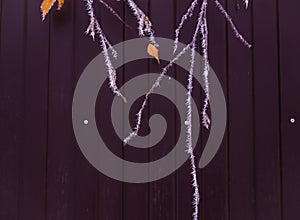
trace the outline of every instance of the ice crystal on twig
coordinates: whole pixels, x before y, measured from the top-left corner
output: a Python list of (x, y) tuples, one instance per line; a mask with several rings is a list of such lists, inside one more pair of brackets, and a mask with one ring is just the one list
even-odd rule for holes
[(249, 0), (244, 0), (244, 2), (247, 9), (249, 5)]

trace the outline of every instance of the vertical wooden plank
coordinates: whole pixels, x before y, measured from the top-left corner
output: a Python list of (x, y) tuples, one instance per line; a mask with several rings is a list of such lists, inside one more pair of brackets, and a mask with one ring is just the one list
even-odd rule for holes
[(282, 199), (283, 213), (283, 219), (296, 219), (300, 214), (299, 207), (300, 203), (299, 199), (300, 195), (299, 156), (300, 156), (299, 143), (299, 118), (300, 120), (299, 91), (300, 80), (298, 68), (299, 61), (298, 56), (300, 47), (297, 36), (300, 34), (299, 28), (300, 20), (300, 16), (298, 10), (300, 6), (299, 1), (293, 0), (284, 1), (279, 0), (278, 11), (279, 9), (279, 18), (280, 68), (280, 84), (281, 114), (281, 128), (282, 146), (281, 150), (282, 154), (282, 173), (283, 195)]
[(20, 213), (19, 217), (22, 219), (45, 219), (46, 184), (46, 169), (47, 137), (47, 120), (48, 98), (48, 83), (49, 39), (49, 21), (41, 22), (41, 15), (39, 9), (40, 1), (28, 1), (26, 16), (26, 35), (23, 39), (26, 41), (25, 62), (25, 77), (24, 82), (23, 119), (24, 120), (22, 129), (24, 136), (22, 146), (22, 172), (20, 177), (22, 182), (20, 200)]
[[(123, 217), (124, 220), (138, 219), (142, 219), (146, 220), (149, 219), (149, 184), (147, 183), (136, 184), (130, 183), (124, 183), (124, 187), (123, 210), (124, 210)], [(148, 64), (147, 60), (140, 60), (142, 61), (137, 61), (126, 64), (124, 68), (124, 83), (133, 78), (148, 71)], [(124, 159), (127, 160), (138, 163), (143, 162), (147, 162), (149, 158), (149, 151), (146, 149), (135, 149), (128, 144), (124, 149)], [(133, 39), (138, 37), (137, 24), (136, 18), (132, 13), (131, 9), (126, 4), (124, 15), (125, 21), (133, 27), (133, 30), (126, 28), (125, 31), (125, 40)], [(136, 121), (136, 113), (138, 112), (143, 101), (142, 97), (138, 100), (137, 100), (131, 108), (130, 115), (124, 115), (124, 120), (128, 120), (128, 116), (132, 126), (134, 126)], [(148, 8), (149, 0), (135, 0), (136, 4), (148, 15)], [(143, 116), (144, 122), (146, 122), (141, 129), (139, 135), (147, 134), (147, 126), (145, 126), (148, 120), (148, 112), (149, 111), (145, 110)], [(128, 129), (124, 128), (124, 136), (128, 135)], [(126, 170), (123, 174), (126, 175)], [(126, 96), (126, 89), (124, 92)]]
[(24, 1), (19, 2), (15, 1), (2, 1), (1, 5), (1, 40), (0, 45), (1, 50), (0, 77), (0, 109), (1, 113), (0, 120), (1, 145), (0, 164), (0, 219), (9, 219), (14, 220), (18, 219), (19, 211), (19, 201), (21, 181), (20, 177), (21, 167), (21, 158), (23, 135), (22, 127), (23, 119), (23, 109), (22, 105), (23, 101), (24, 63), (25, 29), (24, 28), (26, 24), (25, 10), (26, 2)]
[(74, 213), (75, 171), (75, 156), (74, 156), (77, 146), (74, 138), (72, 124), (72, 102), (74, 82), (74, 50), (73, 46), (74, 40), (74, 19), (73, 15), (74, 5), (74, 1), (66, 1), (61, 11), (53, 11), (52, 16), (47, 16), (50, 21), (51, 28), (50, 39), (49, 87), (48, 138), (48, 151), (47, 174), (47, 219), (51, 220), (58, 219), (75, 219)]
[[(91, 220), (102, 219), (99, 215), (98, 181), (99, 173), (87, 160), (81, 152), (78, 145), (76, 143), (74, 150), (76, 163), (74, 165), (75, 172), (74, 181), (75, 188), (74, 193), (74, 219), (83, 220), (81, 219)], [(76, 84), (84, 69), (89, 63), (100, 51), (99, 44), (97, 40), (93, 41), (90, 36), (85, 34), (85, 32), (89, 24), (89, 18), (88, 14), (86, 10), (86, 5), (85, 1), (74, 1), (74, 5), (75, 9), (74, 14), (74, 31), (73, 35), (74, 39), (74, 72), (75, 76), (74, 85)]]
[(256, 219), (261, 220), (268, 219), (281, 220), (281, 206), (280, 202), (281, 198), (280, 187), (280, 133), (279, 110), (279, 86), (278, 78), (279, 74), (278, 70), (277, 19), (277, 9), (274, 1), (266, 0), (264, 1), (256, 1), (251, 3), (253, 8), (253, 40), (254, 46), (253, 50), (254, 54), (254, 67), (253, 71), (254, 77), (254, 125), (255, 137), (254, 141), (255, 149), (255, 169), (256, 175), (255, 179), (256, 195)]
[[(123, 183), (119, 181), (110, 178), (102, 174), (98, 176), (99, 200), (99, 218), (108, 220), (113, 219), (122, 219), (123, 209), (122, 205), (123, 195)], [(113, 95), (107, 80), (103, 85), (104, 89), (99, 94), (101, 97), (101, 103), (97, 104), (101, 110), (97, 111), (99, 115), (99, 119), (104, 126), (101, 128), (98, 127), (100, 134), (108, 137), (106, 144), (112, 152), (116, 153), (118, 156), (122, 157), (123, 147), (122, 141), (112, 137), (114, 131), (107, 128), (112, 127), (111, 112), (111, 105), (114, 98), (118, 99), (119, 97)], [(96, 4), (97, 12), (100, 12), (100, 18), (101, 26), (107, 38), (110, 42), (113, 45), (123, 41), (123, 36), (124, 30), (123, 23), (111, 14), (108, 9), (101, 5)], [(123, 15), (123, 9), (124, 3), (120, 1), (106, 1), (120, 16), (122, 19)], [(117, 79), (118, 89), (123, 84), (123, 69), (119, 68), (117, 71)], [(97, 41), (97, 46), (101, 45)], [(103, 74), (109, 75), (105, 71)], [(121, 53), (120, 55), (118, 59), (121, 59)], [(104, 107), (103, 103), (107, 103)], [(104, 116), (106, 117), (100, 117), (100, 115)]]
[[(175, 210), (176, 206), (175, 199), (176, 199), (175, 188), (176, 181), (175, 177), (175, 173), (174, 173), (164, 178), (150, 183), (149, 185), (150, 189), (149, 194), (149, 219), (175, 219)], [(149, 101), (149, 116), (155, 114), (159, 114), (163, 116), (167, 122), (167, 131), (161, 142), (154, 146), (150, 146), (150, 161), (158, 160), (168, 154), (176, 144), (176, 106), (158, 95), (156, 96), (152, 96)], [(156, 37), (162, 37), (172, 39), (174, 38), (175, 10), (175, 4), (173, 0), (166, 0), (162, 1), (158, 0), (151, 0), (149, 8), (149, 15), (154, 28)], [(149, 63), (149, 73), (160, 73), (162, 68), (168, 64), (168, 61), (158, 64), (156, 60), (152, 59)], [(161, 86), (167, 87), (170, 92), (171, 99), (175, 100), (175, 83), (170, 83), (166, 79), (162, 81)], [(171, 77), (175, 77), (174, 72), (174, 68), (166, 74)], [(153, 82), (149, 80), (149, 89)], [(173, 158), (174, 169), (175, 171), (175, 158)], [(164, 45), (160, 45), (160, 48), (164, 49)], [(155, 172), (159, 173), (161, 171), (157, 170)]]
[[(228, 118), (229, 140), (229, 187), (230, 215), (229, 219), (234, 220), (240, 219), (249, 220), (254, 220), (254, 201), (255, 197), (254, 184), (255, 179), (254, 162), (253, 123), (253, 87), (252, 56), (252, 50), (248, 49), (237, 39), (229, 25), (228, 36), (228, 103), (229, 116)], [(227, 1), (228, 11), (240, 32), (245, 38), (251, 42), (251, 15), (252, 5), (246, 10), (241, 1), (231, 0)]]
[[(212, 219), (210, 220), (228, 219), (228, 157), (227, 159), (228, 151), (228, 132), (226, 129), (222, 144), (214, 159), (210, 163), (208, 166), (201, 170), (201, 180), (202, 184), (201, 191), (201, 213), (202, 219)], [(215, 72), (221, 83), (226, 98), (227, 96), (227, 37), (226, 22), (224, 17), (216, 7), (214, 1), (209, 1), (208, 12), (209, 50), (209, 59), (211, 67)], [(202, 127), (202, 148), (204, 148), (210, 131)], [(220, 1), (221, 5), (226, 5), (226, 1)]]

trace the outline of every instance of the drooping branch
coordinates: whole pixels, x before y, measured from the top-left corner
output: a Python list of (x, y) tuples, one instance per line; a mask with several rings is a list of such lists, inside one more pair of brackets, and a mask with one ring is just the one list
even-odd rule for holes
[(116, 71), (112, 64), (111, 59), (109, 55), (109, 48), (111, 51), (111, 53), (114, 58), (117, 58), (117, 53), (111, 45), (107, 39), (103, 31), (102, 30), (100, 25), (95, 15), (93, 5), (93, 0), (84, 0), (86, 1), (86, 5), (89, 17), (90, 17), (90, 23), (86, 31), (86, 34), (89, 34), (93, 39), (94, 40), (95, 39), (95, 35), (98, 34), (100, 42), (101, 47), (103, 51), (105, 63), (109, 76), (109, 86), (114, 94), (121, 97), (124, 101), (125, 102), (127, 102), (126, 98), (122, 95), (117, 86), (116, 81), (117, 77), (116, 76)]
[[(232, 20), (232, 19), (224, 8), (218, 0), (215, 0), (215, 3), (216, 5), (224, 16), (230, 25), (236, 36), (246, 47), (251, 48), (252, 46), (239, 32), (236, 27)], [(248, 0), (247, 3), (248, 5)]]
[(186, 134), (187, 132), (186, 143), (187, 152), (189, 155), (191, 168), (192, 182), (192, 186), (194, 190), (193, 197), (193, 213), (192, 215), (194, 220), (198, 219), (199, 202), (200, 202), (199, 188), (197, 180), (197, 174), (195, 162), (195, 157), (193, 152), (192, 143), (192, 95), (193, 85), (192, 87), (193, 80), (194, 68), (196, 49), (196, 43), (197, 37), (199, 34), (199, 30), (203, 28), (203, 19), (205, 15), (206, 11), (205, 10), (207, 6), (207, 0), (203, 0), (197, 23), (191, 44), (192, 45), (191, 52), (191, 59), (190, 64), (191, 62), (188, 79), (188, 84), (187, 88), (188, 90), (186, 102), (187, 110), (186, 123)]
[[(137, 122), (133, 132), (131, 132), (129, 136), (124, 139), (124, 144), (126, 144), (133, 138), (138, 135), (142, 119), (141, 115), (145, 107), (150, 95), (154, 92), (154, 89), (158, 87), (160, 82), (174, 62), (182, 56), (190, 47), (191, 51), (191, 64), (188, 79), (188, 84), (187, 88), (188, 90), (186, 102), (187, 109), (186, 124), (187, 128), (186, 129), (187, 134), (186, 143), (186, 147), (190, 158), (192, 179), (192, 185), (194, 189), (193, 200), (193, 219), (198, 220), (198, 209), (200, 199), (197, 178), (195, 162), (195, 157), (193, 153), (192, 142), (192, 101), (192, 84), (194, 71), (194, 67), (196, 48), (196, 39), (200, 32), (202, 36), (201, 43), (204, 64), (203, 73), (202, 73), (205, 85), (204, 89), (205, 93), (204, 103), (202, 113), (202, 123), (208, 130), (210, 123), (210, 119), (207, 113), (210, 98), (209, 83), (208, 77), (209, 73), (209, 69), (208, 40), (207, 8), (208, 0), (203, 0), (200, 9), (197, 25), (193, 37), (192, 42), (187, 45), (183, 50), (178, 53), (175, 57), (167, 66), (163, 68), (159, 76), (151, 88), (146, 95), (143, 103), (137, 115)], [(194, 0), (191, 4), (186, 13), (182, 17), (178, 27), (175, 32), (174, 49), (174, 53), (176, 52), (178, 45), (180, 32), (186, 20), (191, 17), (199, 0)], [(217, 6), (230, 24), (238, 39), (246, 46), (250, 48), (251, 46), (238, 31), (231, 18), (219, 2), (215, 0)], [(246, 6), (248, 6), (248, 1), (246, 1)]]
[[(202, 2), (200, 10), (203, 11), (204, 15), (202, 19), (202, 25), (201, 29), (202, 39), (201, 44), (202, 52), (204, 63), (204, 68), (202, 73), (205, 85), (204, 89), (205, 95), (202, 113), (202, 123), (204, 127), (209, 128), (210, 122), (210, 118), (207, 112), (208, 107), (210, 98), (209, 89), (209, 82), (208, 78), (209, 72), (209, 66), (208, 43), (208, 28), (206, 15), (207, 8), (204, 3), (204, 0)], [(194, 11), (199, 0), (194, 0), (190, 5), (187, 11), (182, 17), (178, 27), (175, 31), (174, 52), (176, 51), (179, 38), (180, 31), (184, 24), (187, 19), (192, 16), (193, 12)], [(243, 36), (239, 32), (233, 22), (232, 19), (223, 7), (218, 0), (215, 0), (216, 5), (224, 16), (230, 25), (236, 36), (243, 44), (249, 48), (251, 48), (251, 44), (247, 42)], [(244, 0), (247, 8), (249, 3), (248, 0)]]
[(137, 20), (138, 24), (138, 28), (139, 36), (142, 37), (146, 36), (149, 37), (149, 41), (156, 47), (160, 46), (156, 43), (154, 35), (154, 32), (152, 28), (152, 24), (150, 20), (146, 15), (137, 5), (133, 0), (123, 0), (126, 1), (129, 7), (135, 16)]
[(208, 34), (207, 15), (207, 2), (203, 1), (201, 8), (203, 15), (201, 23), (201, 27), (202, 41), (201, 40), (202, 51), (204, 64), (203, 73), (202, 73), (205, 86), (204, 89), (205, 95), (204, 102), (202, 110), (202, 123), (204, 127), (208, 129), (210, 125), (210, 119), (207, 113), (210, 98), (209, 83), (208, 76), (210, 67), (209, 63), (208, 52)]
[(194, 10), (198, 2), (198, 0), (194, 0), (191, 5), (188, 9), (186, 13), (181, 17), (181, 20), (179, 24), (177, 29), (175, 31), (174, 49), (173, 53), (175, 53), (177, 49), (179, 40), (180, 29), (181, 30), (186, 20), (193, 15)]
[[(209, 81), (208, 79), (209, 73), (208, 34), (207, 9), (208, 0), (201, 0), (202, 5), (199, 0), (193, 0), (186, 12), (181, 19), (177, 29), (175, 30), (174, 49), (174, 57), (161, 71), (158, 77), (146, 95), (142, 105), (137, 115), (137, 122), (135, 128), (124, 141), (125, 145), (133, 138), (137, 136), (142, 122), (142, 114), (149, 98), (156, 88), (160, 86), (160, 83), (168, 71), (178, 59), (190, 49), (191, 51), (191, 61), (188, 78), (186, 105), (187, 109), (185, 125), (186, 125), (186, 150), (189, 156), (191, 166), (192, 186), (194, 190), (193, 197), (193, 219), (198, 220), (199, 204), (200, 199), (195, 161), (192, 145), (192, 96), (195, 58), (196, 50), (196, 43), (198, 36), (202, 35), (200, 48), (203, 56), (204, 66), (202, 72), (203, 79), (205, 84), (204, 89), (205, 94), (204, 103), (202, 111), (202, 124), (208, 129), (210, 124), (210, 119), (207, 113), (210, 98)], [(114, 94), (122, 98), (126, 103), (126, 98), (122, 95), (117, 86), (116, 82), (117, 78), (117, 74), (110, 57), (117, 58), (117, 53), (112, 46), (106, 37), (95, 15), (93, 4), (93, 0), (84, 0), (86, 3), (86, 7), (90, 19), (90, 23), (86, 31), (95, 41), (95, 37), (99, 36), (100, 45), (103, 51), (105, 63), (108, 72), (109, 86)], [(129, 7), (137, 20), (138, 26), (138, 34), (141, 38), (145, 36), (149, 38), (148, 53), (154, 57), (159, 61), (157, 47), (160, 46), (156, 43), (151, 21), (133, 0), (123, 0)], [(180, 32), (187, 20), (192, 17), (198, 3), (200, 8), (197, 24), (191, 42), (187, 45), (177, 54), (175, 54), (178, 46)], [(214, 0), (216, 5), (227, 21), (234, 32), (236, 37), (248, 48), (252, 47), (238, 31), (230, 16), (218, 0)], [(43, 20), (55, 2), (58, 2), (58, 10), (62, 7), (64, 0), (43, 0), (41, 7)], [(103, 5), (118, 19), (128, 27), (130, 27), (105, 0), (97, 0)], [(243, 0), (246, 8), (249, 6), (249, 0)]]
[[(117, 77), (116, 71), (112, 64), (111, 59), (109, 54), (109, 50), (111, 50), (112, 56), (117, 59), (117, 54), (103, 32), (99, 23), (95, 15), (93, 5), (93, 0), (85, 0), (86, 2), (88, 14), (90, 18), (90, 24), (87, 29), (86, 33), (90, 35), (94, 41), (96, 33), (98, 34), (100, 41), (101, 47), (103, 51), (105, 62), (109, 76), (109, 85), (113, 92), (115, 94), (119, 96), (126, 102), (126, 98), (122, 95), (118, 88), (116, 83)], [(148, 36), (151, 44), (156, 48), (158, 45), (155, 40), (154, 33), (152, 28), (152, 24), (149, 19), (145, 14), (136, 4), (133, 0), (126, 0), (128, 5), (133, 12), (137, 19), (138, 23), (139, 36)], [(103, 0), (97, 0), (102, 4), (118, 19), (127, 26), (129, 26), (116, 12), (112, 7)]]
[[(201, 29), (205, 30), (207, 31), (204, 20), (204, 16), (206, 16), (207, 0), (203, 0), (197, 23), (191, 43), (186, 46), (170, 61), (166, 67), (164, 67), (159, 76), (146, 95), (143, 103), (137, 115), (137, 122), (133, 132), (131, 132), (129, 136), (124, 139), (124, 143), (126, 144), (133, 138), (138, 134), (142, 120), (141, 116), (143, 111), (150, 96), (159, 85), (161, 81), (169, 69), (173, 64), (177, 60), (191, 48), (191, 61), (188, 79), (188, 83), (187, 87), (188, 91), (186, 101), (187, 112), (186, 119), (186, 132), (187, 136), (186, 141), (186, 148), (190, 158), (192, 181), (192, 185), (194, 190), (193, 197), (193, 209), (194, 207), (193, 215), (193, 219), (196, 220), (198, 219), (199, 202), (200, 201), (199, 188), (197, 181), (197, 174), (196, 170), (195, 157), (193, 152), (192, 143), (192, 89), (193, 89), (192, 85), (193, 81), (194, 67), (196, 48), (196, 41)], [(205, 41), (206, 45), (208, 43)], [(208, 59), (207, 62), (208, 65)]]
[(132, 29), (132, 27), (124, 21), (121, 17), (108, 3), (103, 0), (97, 0), (106, 7), (111, 13), (113, 15), (120, 21), (128, 28)]

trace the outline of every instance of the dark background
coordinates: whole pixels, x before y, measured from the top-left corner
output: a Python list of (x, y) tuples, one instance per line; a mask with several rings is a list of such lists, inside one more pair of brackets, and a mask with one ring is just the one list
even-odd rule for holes
[[(73, 93), (77, 80), (85, 67), (100, 51), (99, 44), (84, 34), (89, 22), (83, 1), (67, 0), (61, 12), (53, 11), (42, 23), (39, 10), (40, 0), (1, 0), (0, 65), (0, 220), (30, 219), (47, 220), (79, 219), (84, 220), (107, 219), (111, 220), (126, 219), (130, 220), (191, 219), (192, 209), (192, 195), (190, 171), (188, 161), (173, 174), (161, 180), (147, 184), (126, 184), (111, 179), (98, 172), (88, 163), (79, 150), (72, 130), (71, 111)], [(300, 217), (300, 146), (299, 142), (300, 108), (298, 88), (300, 83), (297, 64), (299, 64), (300, 2), (296, 0), (251, 0), (249, 9), (245, 10), (241, 0), (222, 0), (242, 34), (254, 45), (252, 50), (247, 49), (237, 40), (213, 2), (209, 0), (209, 43), (210, 61), (222, 84), (226, 95), (228, 107), (228, 124), (223, 143), (216, 157), (206, 168), (198, 171), (201, 195), (200, 220), (294, 220)], [(191, 0), (137, 0), (138, 5), (151, 17), (157, 36), (173, 38), (175, 27)], [(131, 160), (153, 160), (167, 153), (175, 144), (177, 127), (175, 105), (166, 114), (167, 107), (155, 100), (155, 96), (151, 99), (147, 114), (159, 111), (167, 118), (174, 117), (169, 127), (174, 129), (162, 145), (145, 151), (133, 152), (131, 148), (123, 148), (120, 139), (112, 147), (112, 151)], [(136, 31), (127, 29), (102, 6), (96, 3), (97, 13), (108, 38), (114, 44), (137, 36)], [(119, 71), (120, 84), (141, 73), (160, 69), (153, 60), (127, 65)], [(134, 29), (137, 23), (128, 8), (121, 2), (107, 0)], [(182, 31), (181, 40), (185, 43), (190, 41), (195, 23), (195, 16)], [(198, 161), (208, 133), (202, 129), (202, 138), (195, 151)], [(178, 68), (170, 72), (179, 80), (186, 83), (186, 73)], [(102, 95), (108, 99), (107, 106), (113, 97), (109, 89), (103, 88)], [(194, 95), (202, 105), (200, 89), (196, 87)], [(132, 120), (141, 100), (132, 107)], [(148, 129), (145, 125), (141, 132), (147, 135)], [(297, 120), (293, 125), (289, 120), (292, 116)], [(99, 109), (99, 115), (108, 113)]]

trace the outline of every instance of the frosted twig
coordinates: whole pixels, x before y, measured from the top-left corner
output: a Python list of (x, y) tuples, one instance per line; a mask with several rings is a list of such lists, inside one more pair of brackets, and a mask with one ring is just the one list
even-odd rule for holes
[(97, 0), (106, 7), (111, 13), (113, 15), (127, 27), (131, 29), (132, 29), (132, 27), (126, 23), (114, 9), (108, 4), (103, 0)]
[(207, 2), (203, 1), (201, 8), (202, 13), (203, 11), (203, 15), (201, 23), (201, 29), (202, 39), (201, 43), (203, 56), (204, 66), (203, 73), (203, 77), (205, 86), (204, 89), (205, 95), (203, 107), (202, 112), (202, 124), (208, 129), (210, 124), (210, 120), (208, 115), (207, 112), (208, 107), (210, 98), (209, 83), (208, 77), (210, 66), (209, 68), (208, 48), (208, 34), (207, 15)]
[(199, 206), (200, 198), (199, 191), (199, 187), (197, 181), (197, 175), (195, 161), (195, 157), (193, 152), (192, 143), (192, 95), (193, 85), (192, 87), (193, 80), (194, 68), (196, 48), (196, 44), (197, 36), (199, 35), (199, 31), (201, 28), (202, 22), (206, 12), (207, 4), (207, 0), (203, 0), (197, 23), (191, 44), (192, 45), (191, 52), (191, 62), (188, 79), (188, 84), (187, 88), (188, 90), (186, 102), (187, 110), (186, 123), (186, 134), (187, 132), (186, 144), (187, 152), (189, 155), (191, 167), (192, 182), (192, 186), (194, 190), (193, 197), (193, 213), (192, 215), (194, 220), (198, 219)]
[(188, 18), (189, 16), (190, 18), (193, 14), (194, 9), (198, 2), (198, 0), (194, 0), (190, 6), (189, 7), (187, 11), (182, 17), (180, 22), (176, 30), (175, 31), (174, 49), (173, 53), (175, 53), (178, 47), (179, 38), (180, 30), (182, 29), (183, 25)]
[(143, 25), (142, 17), (144, 14), (144, 12), (140, 9), (139, 9), (134, 1), (130, 0), (126, 0), (127, 3), (130, 8), (138, 21), (138, 28), (139, 34), (141, 37), (144, 36)]
[(215, 0), (215, 3), (216, 5), (224, 16), (230, 25), (234, 32), (236, 36), (246, 47), (250, 48), (253, 46), (246, 40), (245, 39), (241, 34), (240, 34), (232, 20), (232, 19), (227, 12), (223, 7), (219, 1), (217, 0)]
[[(89, 34), (95, 41), (95, 35), (96, 33), (95, 28), (95, 24), (97, 20), (94, 11), (93, 4), (93, 0), (85, 0), (86, 2), (86, 8), (88, 12), (88, 14), (90, 18), (90, 23), (86, 31), (86, 34)], [(113, 57), (116, 58), (117, 58), (117, 53), (114, 49), (110, 43), (107, 39), (105, 35), (100, 28), (101, 32), (106, 43), (108, 47), (111, 51)]]
[(94, 40), (96, 32), (98, 35), (100, 40), (100, 44), (103, 51), (105, 63), (109, 76), (109, 85), (114, 95), (115, 94), (120, 97), (125, 101), (123, 102), (127, 102), (126, 98), (122, 95), (118, 88), (116, 84), (116, 71), (113, 66), (110, 58), (108, 50), (110, 49), (113, 57), (117, 58), (117, 53), (113, 48), (105, 36), (98, 21), (95, 16), (94, 11), (93, 4), (93, 0), (85, 0), (87, 4), (86, 5), (88, 13), (90, 17), (90, 23), (86, 31), (86, 34), (90, 34)]
[(244, 2), (247, 9), (249, 5), (249, 0), (244, 0)]
[(95, 18), (94, 9), (92, 5), (93, 4), (93, 0), (85, 0), (86, 2), (86, 9), (88, 12), (89, 17), (90, 19), (90, 23), (86, 31), (86, 34), (89, 34), (93, 39), (94, 41), (95, 39)]
[(149, 37), (149, 41), (156, 47), (158, 47), (159, 46), (155, 40), (153, 28), (152, 30), (152, 24), (148, 17), (137, 5), (133, 0), (126, 0), (127, 3), (129, 7), (132, 11), (136, 18), (137, 19), (139, 36), (141, 37), (145, 36), (145, 35)]
[[(158, 87), (160, 82), (174, 62), (180, 58), (184, 54), (185, 54), (188, 49), (191, 48), (191, 62), (188, 81), (188, 90), (186, 102), (187, 109), (186, 124), (187, 128), (186, 129), (187, 137), (186, 144), (187, 152), (189, 155), (191, 167), (192, 171), (191, 170), (192, 180), (192, 185), (194, 190), (193, 197), (193, 209), (194, 207), (193, 215), (193, 219), (196, 220), (198, 219), (198, 213), (200, 197), (199, 194), (199, 189), (197, 181), (197, 177), (195, 161), (195, 157), (193, 152), (192, 143), (192, 86), (193, 74), (194, 70), (195, 52), (196, 40), (199, 33), (200, 28), (205, 11), (201, 10), (199, 13), (199, 16), (196, 28), (193, 37), (192, 42), (186, 46), (176, 55), (174, 59), (172, 59), (166, 67), (164, 67), (160, 74), (150, 89), (145, 96), (143, 103), (137, 115), (137, 122), (133, 132), (131, 132), (129, 136), (124, 139), (125, 146), (132, 138), (136, 137), (140, 128), (141, 123), (142, 119), (142, 113), (146, 105), (150, 95), (154, 92), (154, 89)], [(203, 6), (206, 10), (207, 0), (204, 0)]]

